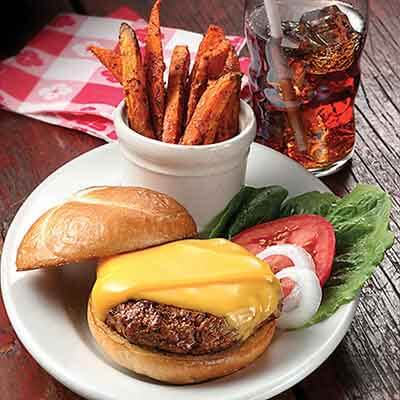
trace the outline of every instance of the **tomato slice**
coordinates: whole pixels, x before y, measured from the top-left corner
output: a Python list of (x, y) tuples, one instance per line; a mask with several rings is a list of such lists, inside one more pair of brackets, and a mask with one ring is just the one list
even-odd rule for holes
[[(272, 245), (281, 244), (294, 244), (303, 247), (313, 258), (316, 268), (316, 272), (322, 287), (331, 274), (336, 242), (333, 226), (323, 217), (316, 215), (296, 215), (257, 225), (242, 232), (235, 236), (232, 240), (236, 243), (243, 246), (252, 253), (256, 255), (267, 247)], [(274, 273), (288, 266), (292, 265), (291, 261), (285, 256), (271, 256), (266, 259), (270, 264)]]
[(291, 292), (295, 286), (295, 282), (293, 281), (289, 278), (282, 278), (280, 281), (282, 291), (283, 295), (283, 298), (286, 298)]

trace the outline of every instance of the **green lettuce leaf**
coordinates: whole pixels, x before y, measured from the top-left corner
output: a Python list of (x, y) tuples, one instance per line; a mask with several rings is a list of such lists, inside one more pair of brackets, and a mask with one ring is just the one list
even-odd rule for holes
[(308, 193), (290, 200), (283, 206), (282, 215), (293, 215), (294, 212), (304, 214), (317, 213), (326, 217), (332, 224), (335, 230), (336, 240), (336, 252), (332, 274), (323, 289), (323, 299), (319, 310), (305, 326), (311, 326), (331, 316), (340, 306), (353, 300), (377, 267), (382, 261), (386, 250), (392, 246), (394, 239), (394, 235), (389, 229), (389, 222), (391, 205), (390, 196), (375, 186), (362, 184), (356, 187), (350, 194), (339, 200), (333, 196), (329, 197), (325, 194)]
[(199, 236), (204, 239), (218, 238), (225, 238), (229, 239), (238, 233), (249, 227), (253, 226), (259, 223), (269, 221), (278, 218), (280, 213), (282, 203), (288, 194), (287, 190), (280, 186), (274, 186), (256, 188), (245, 186), (236, 194), (228, 204), (202, 231)]
[(261, 189), (257, 189), (252, 187), (243, 186), (239, 192), (235, 195), (224, 209), (208, 223), (204, 229), (200, 233), (199, 237), (204, 239), (219, 238), (227, 238), (230, 225), (231, 225), (235, 217), (240, 210), (242, 208), (252, 200)]
[(281, 210), (281, 217), (286, 217), (294, 215), (303, 214), (316, 214), (325, 217), (331, 208), (340, 198), (332, 193), (321, 193), (316, 191), (314, 192), (309, 192), (290, 199), (285, 202)]
[(245, 229), (255, 225), (273, 220), (279, 217), (282, 203), (288, 195), (288, 191), (280, 186), (275, 185), (259, 189), (259, 190), (252, 199), (242, 206), (228, 230), (228, 238), (231, 238)]

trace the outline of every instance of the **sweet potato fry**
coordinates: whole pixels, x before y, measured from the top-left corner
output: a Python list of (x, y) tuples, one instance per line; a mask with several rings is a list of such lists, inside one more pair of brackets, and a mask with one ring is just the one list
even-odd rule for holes
[(216, 25), (209, 25), (208, 29), (199, 46), (196, 56), (195, 60), (194, 67), (198, 64), (201, 56), (205, 53), (216, 48), (225, 38), (224, 30), (220, 27)]
[(207, 86), (207, 69), (208, 67), (203, 57), (204, 54), (215, 49), (225, 38), (223, 29), (216, 25), (210, 25), (200, 44), (197, 52), (192, 70), (190, 74), (188, 86), (189, 87), (187, 113), (185, 124), (186, 126), (189, 122), (191, 117), (195, 109), (196, 105)]
[(186, 128), (184, 135), (181, 141), (185, 145), (204, 144), (210, 144), (214, 142), (220, 122), (222, 116), (233, 94), (237, 92), (240, 87), (241, 77), (241, 73), (228, 73), (209, 85), (198, 103), (192, 118), (189, 124)]
[(161, 138), (163, 120), (165, 103), (165, 92), (163, 76), (165, 68), (161, 38), (160, 23), (160, 10), (161, 0), (156, 0), (151, 12), (149, 19), (145, 55), (145, 64), (147, 84), (151, 112), (151, 116), (155, 133), (158, 138)]
[(136, 36), (132, 28), (128, 24), (123, 23), (120, 28), (119, 43), (120, 47), (121, 59), (122, 82), (126, 97), (125, 100), (127, 105), (128, 119), (131, 128), (142, 135), (152, 138), (156, 138), (151, 126), (150, 115), (146, 86), (145, 72), (142, 63), (140, 51)]
[[(238, 92), (232, 94), (231, 98), (227, 106), (226, 110), (222, 116), (221, 121), (219, 125), (217, 134), (216, 138), (216, 142), (221, 142), (230, 139), (238, 133), (239, 123), (240, 101), (240, 90), (236, 91)], [(240, 72), (240, 65), (239, 60), (235, 51), (233, 47), (231, 46), (228, 56), (225, 62), (225, 65), (223, 70), (223, 74), (231, 72)]]
[(90, 46), (89, 49), (94, 55), (104, 66), (107, 70), (111, 72), (114, 77), (122, 84), (122, 75), (121, 60), (119, 51), (102, 48), (94, 46)]
[(208, 52), (204, 53), (203, 57), (208, 58), (208, 79), (213, 80), (217, 79), (222, 75), (226, 62), (231, 46), (228, 40), (224, 39), (226, 40), (221, 41), (219, 45), (215, 49)]
[(240, 72), (240, 62), (235, 50), (231, 44), (230, 47), (228, 55), (225, 61), (225, 64), (223, 70), (223, 74), (225, 74), (231, 72)]
[(222, 116), (221, 120), (219, 124), (215, 141), (216, 143), (224, 141), (230, 139), (238, 133), (239, 127), (240, 98), (240, 88), (236, 93), (232, 93), (231, 97), (225, 111)]
[(198, 102), (206, 89), (208, 81), (217, 79), (221, 76), (230, 47), (229, 40), (223, 39), (216, 47), (204, 52), (200, 58), (192, 80), (191, 80), (188, 99), (188, 103), (186, 119), (186, 125), (190, 122)]
[(176, 46), (173, 51), (169, 72), (167, 94), (165, 112), (163, 124), (162, 141), (168, 143), (178, 143), (182, 134), (182, 126), (184, 117), (185, 87), (189, 69), (190, 59), (190, 54), (187, 46)]
[(208, 79), (208, 59), (204, 57), (201, 57), (197, 66), (194, 74), (189, 84), (187, 105), (186, 118), (185, 125), (188, 125), (194, 113), (197, 104), (207, 87)]

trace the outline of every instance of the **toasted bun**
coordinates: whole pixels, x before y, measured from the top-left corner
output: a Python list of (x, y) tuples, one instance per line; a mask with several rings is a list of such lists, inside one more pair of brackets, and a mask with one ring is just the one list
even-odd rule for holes
[(24, 237), (19, 247), (16, 260), (17, 270), (26, 270), (58, 266), (64, 264), (113, 255), (124, 252), (138, 250), (176, 240), (192, 237), (196, 234), (196, 226), (193, 220), (184, 207), (167, 195), (143, 188), (135, 187), (93, 187), (78, 192), (70, 199), (64, 203), (49, 210), (34, 223)]
[(91, 302), (89, 299), (88, 308), (88, 321), (90, 330), (97, 343), (104, 353), (116, 363), (130, 370), (157, 380), (174, 384), (187, 384), (200, 382), (228, 375), (247, 366), (260, 356), (266, 349), (270, 343), (275, 331), (275, 321), (264, 324), (251, 336), (241, 344), (220, 352), (208, 355), (193, 356), (189, 355), (181, 355), (149, 350), (132, 344), (110, 328), (96, 317), (92, 310)]

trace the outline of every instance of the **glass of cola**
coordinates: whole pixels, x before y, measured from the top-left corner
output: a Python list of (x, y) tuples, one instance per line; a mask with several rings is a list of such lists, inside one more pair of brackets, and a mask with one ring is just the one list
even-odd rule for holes
[(253, 109), (257, 119), (257, 141), (283, 153), (302, 164), (306, 168), (318, 176), (328, 175), (338, 170), (351, 158), (355, 142), (354, 102), (360, 81), (360, 58), (367, 34), (368, 10), (368, 0), (274, 0), (281, 28), (281, 36), (274, 35), (270, 26), (271, 15), (267, 14), (264, 0), (246, 0), (245, 30), (250, 57), (249, 78)]

